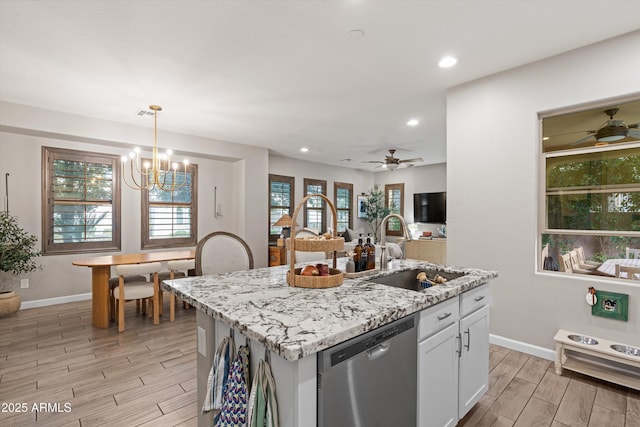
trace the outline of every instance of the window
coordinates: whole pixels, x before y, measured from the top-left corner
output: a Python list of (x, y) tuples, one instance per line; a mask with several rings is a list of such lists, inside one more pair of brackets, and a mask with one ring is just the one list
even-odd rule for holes
[[(308, 199), (304, 208), (304, 227), (317, 231), (321, 234), (325, 232), (326, 214), (326, 204), (322, 198), (318, 197), (313, 197)], [(305, 197), (310, 194), (321, 194), (326, 195), (326, 181), (310, 179), (304, 178)]]
[[(616, 104), (620, 112), (615, 118), (607, 120), (602, 111), (609, 109), (605, 107), (543, 119), (542, 166), (544, 181), (542, 188), (540, 214), (541, 270), (559, 270), (563, 272), (615, 277), (615, 264), (627, 264), (627, 249), (640, 248), (640, 141), (632, 135), (640, 135), (627, 129), (627, 137), (612, 141), (598, 141), (605, 133), (604, 129), (624, 123), (632, 124), (640, 121), (640, 100), (627, 104)], [(591, 131), (576, 132), (573, 126), (583, 129), (595, 129)]]
[[(403, 215), (404, 207), (404, 183), (400, 184), (389, 184), (385, 185), (385, 205), (389, 208), (391, 213), (395, 213)], [(403, 234), (402, 226), (400, 220), (396, 218), (390, 218), (387, 224), (386, 231), (386, 235), (397, 236), (402, 236)]]
[[(142, 249), (195, 246), (197, 242), (197, 173), (198, 169), (196, 164), (189, 164), (186, 171), (177, 171), (175, 176), (176, 184), (186, 183), (172, 192), (165, 191), (155, 188), (141, 190), (142, 204)], [(171, 185), (174, 176), (171, 172), (167, 177), (167, 185)]]
[(121, 245), (120, 232), (120, 181), (119, 156), (47, 147), (42, 147), (43, 176), (42, 215), (43, 233), (43, 253), (47, 255), (55, 254), (120, 250)]
[(279, 237), (282, 232), (282, 227), (278, 226), (273, 226), (284, 214), (293, 215), (294, 207), (294, 177), (269, 174), (269, 221), (267, 229), (269, 230), (269, 241), (275, 242)]
[(348, 228), (353, 229), (353, 219), (352, 215), (353, 207), (353, 184), (334, 182), (334, 204), (336, 209), (337, 219), (337, 228), (336, 232), (342, 233)]

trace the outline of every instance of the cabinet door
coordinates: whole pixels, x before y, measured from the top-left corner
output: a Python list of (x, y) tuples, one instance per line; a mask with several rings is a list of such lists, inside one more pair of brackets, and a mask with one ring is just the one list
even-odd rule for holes
[(484, 307), (460, 319), (460, 331), (462, 344), (459, 371), (459, 409), (458, 414), (461, 419), (480, 399), (488, 391), (489, 349), (489, 305)]
[(455, 426), (457, 422), (458, 380), (458, 356), (456, 351), (458, 346), (458, 324), (455, 323), (420, 343), (418, 349), (419, 353), (418, 360), (418, 427), (432, 427)]

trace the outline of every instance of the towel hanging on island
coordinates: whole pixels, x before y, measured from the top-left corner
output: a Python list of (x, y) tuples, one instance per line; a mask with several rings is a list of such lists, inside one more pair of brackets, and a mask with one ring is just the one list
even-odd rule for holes
[(249, 347), (245, 345), (239, 347), (236, 357), (233, 362), (230, 370), (220, 412), (214, 419), (214, 427), (247, 427), (247, 403), (249, 396), (250, 389), (249, 376), (249, 358), (250, 354)]
[(205, 413), (215, 410), (219, 411), (222, 407), (222, 401), (228, 380), (231, 364), (235, 357), (236, 350), (234, 341), (231, 337), (227, 336), (222, 341), (218, 347), (214, 356), (214, 360), (209, 375), (207, 385), (207, 390), (203, 404), (202, 412)]
[(279, 427), (277, 402), (275, 391), (275, 384), (269, 363), (264, 360), (260, 360), (254, 376), (248, 406), (248, 422), (247, 427)]

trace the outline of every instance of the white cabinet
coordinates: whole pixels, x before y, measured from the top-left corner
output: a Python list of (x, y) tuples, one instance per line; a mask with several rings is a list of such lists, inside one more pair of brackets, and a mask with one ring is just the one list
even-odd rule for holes
[(489, 306), (485, 305), (480, 309), (460, 319), (460, 329), (462, 345), (459, 363), (459, 393), (458, 414), (461, 419), (480, 399), (488, 389), (489, 351)]
[(456, 352), (458, 345), (458, 324), (454, 323), (423, 341), (419, 343), (418, 376), (418, 426), (424, 427), (431, 426), (455, 426), (458, 419), (458, 356)]
[(459, 298), (454, 298), (424, 310), (420, 314), (418, 356), (418, 427), (453, 427), (478, 401), (488, 389), (489, 345), (489, 288), (487, 284), (462, 294)]

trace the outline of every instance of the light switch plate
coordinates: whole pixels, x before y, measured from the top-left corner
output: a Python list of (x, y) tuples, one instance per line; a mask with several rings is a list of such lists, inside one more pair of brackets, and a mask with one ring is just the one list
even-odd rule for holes
[(206, 333), (205, 329), (199, 326), (198, 325), (197, 341), (198, 353), (205, 357), (207, 356), (206, 351)]

